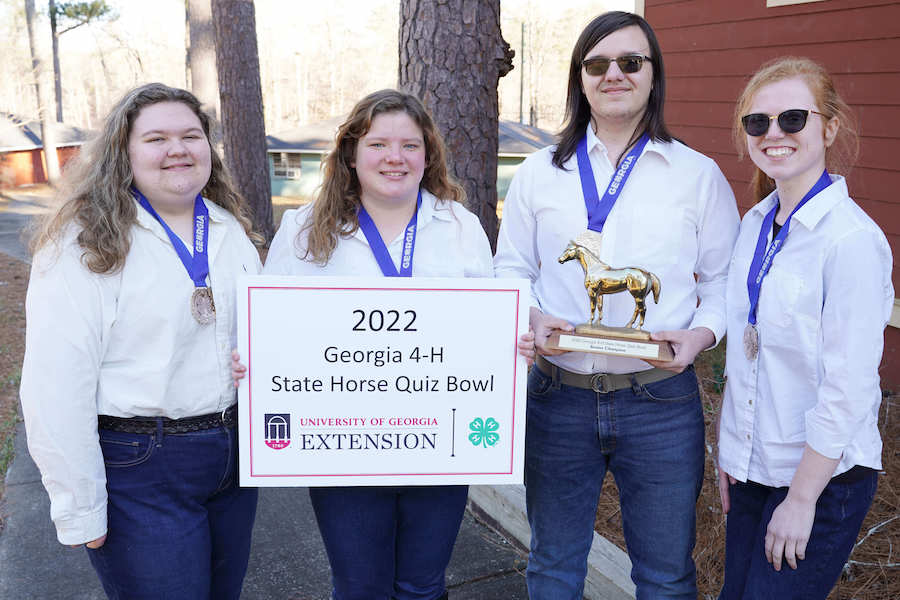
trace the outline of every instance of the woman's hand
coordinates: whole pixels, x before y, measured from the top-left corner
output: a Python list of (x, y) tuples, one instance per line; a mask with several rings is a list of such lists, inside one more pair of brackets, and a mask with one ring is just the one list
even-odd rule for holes
[(524, 357), (528, 366), (530, 366), (534, 363), (535, 353), (535, 343), (534, 345), (535, 335), (531, 330), (521, 336), (517, 345), (518, 350), (518, 354)]
[(103, 546), (105, 543), (107, 537), (106, 533), (100, 537), (88, 542), (84, 544), (74, 544), (70, 546), (73, 548), (77, 548), (83, 545), (84, 546), (90, 549), (97, 549)]
[(797, 560), (805, 559), (805, 552), (812, 528), (815, 514), (815, 502), (806, 502), (793, 499), (789, 494), (782, 503), (777, 506), (768, 524), (765, 539), (765, 554), (768, 562), (772, 564), (776, 571), (780, 571), (783, 558), (792, 569), (797, 569)]
[(246, 366), (240, 362), (240, 355), (237, 349), (233, 349), (231, 354), (232, 362), (232, 375), (233, 383), (235, 388), (239, 387), (240, 382), (246, 375)]
[(719, 467), (718, 470), (718, 484), (723, 513), (726, 514), (730, 511), (730, 505), (729, 484), (736, 484), (736, 479), (725, 472)]
[(693, 363), (696, 356), (699, 352), (712, 346), (715, 342), (715, 335), (711, 330), (705, 327), (699, 327), (688, 330), (659, 331), (651, 334), (651, 339), (657, 341), (666, 341), (671, 342), (675, 355), (672, 361), (645, 360), (650, 364), (655, 367), (671, 371), (675, 373), (680, 373)]
[(546, 346), (548, 339), (553, 330), (557, 329), (568, 332), (574, 331), (574, 327), (565, 320), (552, 316), (546, 315), (536, 307), (530, 307), (530, 328), (534, 333), (534, 342), (537, 353), (546, 356), (551, 356), (563, 354), (568, 352), (564, 350), (552, 349)]

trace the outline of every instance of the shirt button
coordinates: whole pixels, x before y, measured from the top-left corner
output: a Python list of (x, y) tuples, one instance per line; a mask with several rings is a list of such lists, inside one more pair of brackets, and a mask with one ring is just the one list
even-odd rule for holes
[(750, 400), (748, 401), (751, 406), (753, 403), (752, 399), (748, 399)]
[(747, 440), (750, 440), (751, 438), (751, 437), (748, 433), (746, 436)]

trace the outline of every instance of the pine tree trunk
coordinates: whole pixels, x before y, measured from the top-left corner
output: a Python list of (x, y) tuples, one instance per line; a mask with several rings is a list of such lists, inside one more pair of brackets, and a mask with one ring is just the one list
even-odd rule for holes
[(421, 98), (433, 115), (450, 151), (450, 170), (466, 190), (469, 209), (478, 216), (491, 242), (495, 246), (498, 229), (496, 188), (498, 140), (498, 80), (512, 69), (512, 51), (503, 38), (500, 29), (500, 0), (401, 0), (399, 43), (400, 48), (399, 83), (400, 88)]
[(46, 78), (44, 66), (45, 62), (35, 38), (34, 29), (35, 13), (34, 0), (25, 0), (26, 21), (32, 60), (33, 75), (35, 83), (35, 91), (42, 128), (41, 137), (46, 168), (47, 181), (52, 185), (56, 184), (60, 176), (60, 169), (56, 147), (56, 142), (54, 126), (53, 100), (49, 93), (49, 86)]
[(186, 6), (189, 25), (189, 43), (187, 55), (188, 67), (190, 74), (190, 89), (203, 105), (204, 110), (218, 119), (218, 86), (216, 70), (216, 60), (214, 35), (210, 0), (187, 0)]
[(254, 226), (270, 242), (274, 234), (270, 179), (266, 149), (265, 131), (255, 19), (255, 8), (252, 0), (212, 0), (212, 17), (214, 25), (216, 62), (219, 82), (219, 95), (226, 162), (239, 189), (252, 209)]
[(57, 32), (57, 19), (55, 0), (49, 0), (48, 9), (51, 28), (53, 73), (56, 108), (56, 121), (62, 124), (63, 120), (62, 100), (61, 79), (59, 57), (59, 36)]

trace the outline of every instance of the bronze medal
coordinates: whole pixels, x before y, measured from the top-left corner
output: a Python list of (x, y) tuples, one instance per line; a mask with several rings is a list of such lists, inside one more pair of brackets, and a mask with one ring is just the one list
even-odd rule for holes
[(211, 288), (207, 287), (197, 287), (193, 292), (190, 303), (191, 314), (199, 324), (206, 325), (215, 321), (215, 306), (212, 293)]
[(756, 359), (759, 351), (759, 338), (758, 331), (755, 325), (748, 323), (745, 328), (743, 338), (743, 345), (746, 358), (751, 361)]

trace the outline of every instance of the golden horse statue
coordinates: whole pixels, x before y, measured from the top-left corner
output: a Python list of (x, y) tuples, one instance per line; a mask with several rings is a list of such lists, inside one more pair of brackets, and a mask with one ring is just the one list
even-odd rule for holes
[(656, 275), (642, 269), (633, 267), (614, 269), (599, 259), (599, 251), (591, 241), (596, 238), (583, 234), (575, 240), (571, 241), (558, 260), (561, 264), (574, 259), (579, 261), (585, 273), (584, 284), (590, 299), (590, 311), (589, 326), (595, 326), (594, 314), (596, 311), (596, 325), (600, 326), (603, 304), (603, 295), (627, 290), (632, 296), (635, 302), (635, 310), (626, 327), (640, 330), (643, 325), (646, 311), (645, 298), (652, 290), (655, 304), (659, 302), (660, 282)]

